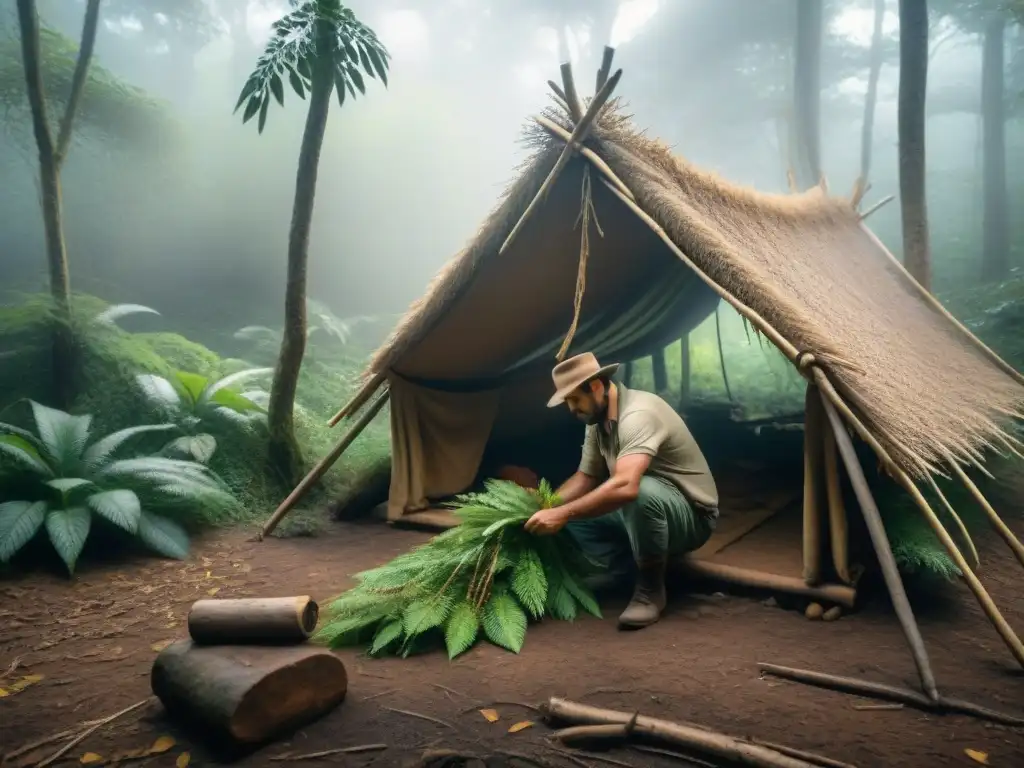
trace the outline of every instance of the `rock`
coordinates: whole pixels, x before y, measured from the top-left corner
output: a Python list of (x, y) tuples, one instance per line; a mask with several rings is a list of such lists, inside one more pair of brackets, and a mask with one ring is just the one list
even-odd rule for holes
[(833, 606), (823, 613), (822, 618), (825, 621), (834, 621), (840, 618), (842, 614), (842, 606)]
[(766, 607), (773, 608), (778, 607), (778, 603), (775, 597), (769, 597), (762, 601), (762, 605)]
[(820, 604), (813, 602), (806, 607), (805, 614), (806, 618), (813, 620), (817, 620), (823, 617), (824, 609)]

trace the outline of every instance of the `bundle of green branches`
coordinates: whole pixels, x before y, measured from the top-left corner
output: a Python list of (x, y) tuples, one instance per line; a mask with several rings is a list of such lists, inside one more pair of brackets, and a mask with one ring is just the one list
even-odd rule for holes
[(451, 507), (461, 523), (382, 566), (356, 575), (358, 585), (328, 606), (327, 619), (316, 638), (334, 647), (369, 644), (370, 654), (396, 653), (405, 656), (427, 648), (442, 638), (451, 659), (471, 648), (481, 634), (498, 646), (518, 653), (524, 644), (528, 621), (546, 616), (572, 621), (581, 610), (601, 618), (600, 608), (583, 581), (601, 567), (587, 557), (566, 529), (553, 536), (536, 536), (526, 532), (522, 525), (537, 511), (561, 503), (546, 480), (534, 491), (508, 481), (488, 480), (484, 492), (459, 496)]

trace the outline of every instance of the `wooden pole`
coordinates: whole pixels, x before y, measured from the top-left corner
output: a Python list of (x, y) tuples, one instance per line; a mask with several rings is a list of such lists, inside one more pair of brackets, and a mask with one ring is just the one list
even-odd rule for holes
[(577, 124), (582, 120), (583, 112), (581, 103), (575, 85), (570, 61), (560, 64), (560, 70), (563, 83), (563, 89), (570, 115), (574, 123)]
[(841, 477), (838, 459), (836, 438), (829, 422), (825, 420), (823, 426), (824, 469), (827, 493), (829, 530), (831, 550), (834, 569), (837, 576), (843, 583), (852, 583), (849, 565), (849, 541), (847, 513), (843, 497)]
[(577, 122), (568, 142), (535, 196), (500, 248), (499, 255), (505, 252), (513, 242), (533, 213), (537, 210), (572, 157), (574, 144), (583, 141), (589, 133), (595, 119), (621, 78), (623, 70), (619, 69), (606, 83), (605, 86), (592, 100), (586, 112)]
[(804, 582), (810, 586), (821, 583), (821, 522), (822, 450), (824, 442), (822, 432), (825, 421), (821, 403), (821, 397), (815, 384), (808, 383), (805, 395), (803, 513), (802, 531), (803, 551), (802, 557)]
[(257, 536), (257, 540), (261, 541), (272, 532), (284, 517), (337, 460), (380, 411), (389, 398), (389, 389), (385, 388), (342, 437), (332, 450), (317, 463), (273, 513)]
[[(620, 192), (635, 201), (633, 195), (602, 158), (589, 148), (577, 143), (573, 148), (586, 158), (604, 176), (606, 180), (616, 185)], [(559, 125), (543, 116), (534, 116), (534, 121), (546, 130), (553, 136), (571, 145), (571, 134)]]
[(615, 50), (613, 47), (606, 45), (603, 50), (602, 62), (597, 74), (595, 93), (600, 91), (606, 82), (610, 73)]
[(1024, 546), (1011, 530), (1000, 517), (977, 486), (960, 466), (953, 456), (948, 456), (947, 460), (960, 480), (968, 489), (985, 512), (991, 523), (1013, 552), (1018, 561), (1024, 566)]
[(883, 207), (894, 199), (894, 195), (889, 195), (876, 203), (864, 212), (860, 214), (860, 221), (862, 221), (875, 212)]
[(856, 605), (857, 591), (851, 586), (836, 584), (807, 585), (802, 578), (795, 576), (786, 576), (699, 559), (692, 557), (688, 557), (679, 562), (680, 569), (689, 576), (724, 582), (756, 589), (796, 595), (825, 603), (831, 603), (852, 609)]
[(333, 427), (337, 425), (342, 419), (358, 411), (365, 403), (377, 390), (385, 379), (385, 374), (382, 372), (375, 374), (369, 378), (350, 400), (347, 404), (340, 409), (328, 422), (328, 426)]
[(871, 230), (862, 224), (861, 228), (891, 263), (911, 284), (923, 300), (933, 309), (942, 315), (950, 322), (991, 362), (1020, 384), (1024, 385), (1024, 375), (1017, 371), (986, 345), (961, 323), (925, 288), (908, 272), (901, 262), (897, 259)]
[(911, 650), (924, 692), (935, 702), (940, 699), (925, 645), (904, 588), (881, 517), (870, 490), (856, 454), (855, 448), (837, 411), (826, 397), (822, 396), (821, 401), (844, 464), (850, 478), (869, 532), (898, 619)]

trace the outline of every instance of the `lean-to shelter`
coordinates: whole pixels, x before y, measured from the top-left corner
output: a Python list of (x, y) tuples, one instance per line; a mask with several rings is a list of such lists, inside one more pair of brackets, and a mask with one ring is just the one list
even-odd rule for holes
[[(965, 469), (982, 464), (988, 449), (1017, 450), (1009, 425), (1024, 409), (1024, 379), (973, 336), (912, 278), (862, 222), (859, 187), (850, 198), (831, 196), (823, 185), (798, 194), (768, 194), (738, 186), (688, 164), (662, 143), (639, 132), (609, 96), (622, 71), (609, 78), (610, 50), (593, 99), (580, 101), (567, 64), (552, 107), (531, 122), (526, 134), (535, 151), (470, 243), (446, 265), (372, 358), (361, 390), (336, 418), (353, 416), (377, 395), (358, 422), (363, 423), (391, 398), (392, 474), (387, 516), (394, 521), (429, 508), (433, 499), (464, 491), (474, 482), (489, 444), (555, 430), (565, 414), (546, 409), (552, 364), (563, 355), (588, 350), (607, 361), (636, 359), (686, 334), (726, 300), (807, 378), (802, 582), (811, 587), (821, 581), (820, 553), (826, 525), (836, 573), (848, 588), (854, 581), (845, 554), (846, 509), (830, 488), (840, 465), (846, 467), (896, 606), (907, 602), (873, 504), (849, 435), (868, 443), (883, 468), (912, 495), (1013, 654), (1024, 666), (1024, 648), (975, 575), (974, 550), (963, 528), (949, 533), (919, 490), (941, 473), (961, 479), (1023, 564), (1024, 549), (970, 480)], [(928, 668), (913, 619), (900, 616), (921, 669)]]

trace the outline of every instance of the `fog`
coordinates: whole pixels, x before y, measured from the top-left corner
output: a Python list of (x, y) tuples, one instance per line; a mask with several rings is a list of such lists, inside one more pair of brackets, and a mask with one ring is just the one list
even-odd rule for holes
[[(560, 60), (571, 59), (582, 92), (589, 96), (603, 45), (612, 44), (624, 75), (617, 91), (641, 127), (699, 166), (765, 190), (786, 190), (786, 125), (790, 114), (795, 3), (790, 0), (592, 0), (516, 0), (353, 0), (349, 7), (380, 36), (393, 57), (387, 89), (371, 80), (366, 95), (332, 107), (320, 165), (310, 256), (309, 296), (329, 305), (339, 316), (399, 314), (420, 294), (434, 273), (470, 239), (525, 156), (518, 137), (526, 119), (549, 104), (547, 79), (557, 79)], [(214, 346), (244, 324), (281, 325), (287, 239), (305, 106), (289, 88), (283, 109), (273, 103), (263, 135), (232, 112), (241, 87), (287, 3), (281, 0), (187, 0), (138, 3), (106, 1), (94, 61), (163, 103), (159, 126), (130, 142), (98, 135), (82, 121), (63, 175), (65, 227), (73, 290), (155, 307), (176, 330)], [(975, 273), (981, 243), (980, 37), (944, 18), (935, 21), (929, 76), (928, 165), (936, 286), (939, 291)], [(829, 1), (822, 59), (822, 162), (832, 192), (847, 194), (857, 176), (873, 14), (870, 0)], [(0, 292), (45, 290), (46, 273), (34, 146), (24, 98), (7, 98), (0, 148)], [(898, 191), (896, 104), (898, 77), (896, 2), (891, 3), (883, 25), (887, 38), (875, 124), (873, 185), (866, 204)], [(38, 4), (44, 21), (78, 43), (83, 0), (49, 0)], [(1018, 209), (1024, 148), (1018, 119), (1006, 124), (1011, 210)], [(898, 204), (874, 214), (870, 224), (898, 254), (900, 245)], [(1019, 27), (1007, 32), (1008, 98), (1019, 105)], [(6, 60), (17, 51), (17, 23), (10, 8), (2, 20)], [(1021, 224), (1011, 232), (1016, 264), (1020, 262)]]

